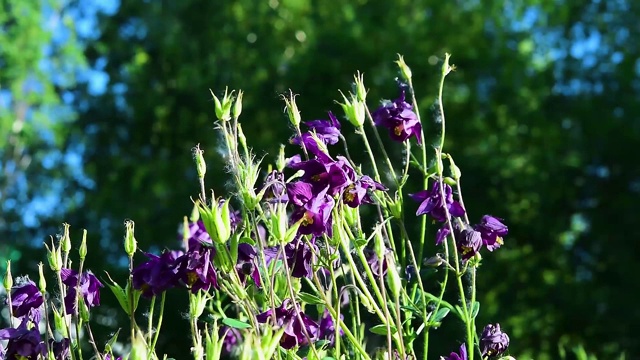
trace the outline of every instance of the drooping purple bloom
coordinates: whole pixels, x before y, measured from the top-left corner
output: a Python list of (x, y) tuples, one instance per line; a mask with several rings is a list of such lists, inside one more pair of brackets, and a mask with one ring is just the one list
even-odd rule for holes
[(375, 181), (368, 176), (364, 175), (351, 184), (343, 191), (343, 200), (349, 207), (356, 208), (363, 203), (373, 203), (373, 201), (369, 195), (367, 190), (372, 190), (387, 191), (388, 189), (383, 185)]
[(364, 250), (365, 257), (370, 268), (372, 272), (376, 277), (385, 276), (388, 268), (388, 263), (386, 259), (386, 255), (390, 250), (385, 248), (383, 257), (381, 260), (378, 256), (375, 251), (368, 249)]
[(282, 201), (286, 201), (286, 189), (284, 173), (280, 172), (274, 169), (272, 172), (268, 174), (264, 181), (264, 184), (261, 190), (264, 190), (263, 198), (268, 200), (272, 200), (276, 202)]
[(212, 246), (212, 240), (210, 236), (207, 232), (203, 220), (199, 220), (196, 222), (189, 223), (189, 231), (187, 235), (188, 240), (187, 241), (188, 250), (191, 251), (191, 250), (198, 251), (201, 247), (206, 246)]
[[(315, 260), (314, 251), (318, 251), (317, 246), (312, 242), (303, 241), (299, 237), (284, 246), (284, 257), (291, 272), (291, 276), (298, 278), (302, 278), (304, 277), (311, 278), (313, 275), (313, 267), (316, 261)], [(282, 260), (282, 255), (280, 245), (275, 246), (264, 249), (264, 253), (265, 259), (268, 265), (278, 257)]]
[(434, 182), (432, 186), (431, 190), (423, 190), (409, 196), (413, 199), (421, 204), (420, 205), (416, 213), (416, 217), (428, 213), (435, 221), (444, 222), (447, 220), (445, 206), (451, 216), (460, 217), (464, 215), (465, 211), (459, 202), (453, 200), (453, 189), (447, 184), (443, 183), (444, 199), (442, 198), (439, 185), (439, 182)]
[(79, 282), (79, 289), (86, 305), (90, 308), (100, 305), (100, 294), (99, 289), (104, 286), (91, 271), (86, 271), (80, 276), (78, 272), (73, 269), (61, 268), (61, 275), (62, 281), (67, 287), (67, 294), (64, 300), (67, 313), (71, 314), (76, 313), (75, 302), (76, 304), (76, 289)]
[(177, 259), (183, 255), (182, 251), (165, 251), (159, 256), (154, 255), (149, 253), (145, 253), (149, 260), (133, 269), (132, 274), (134, 288), (142, 291), (142, 295), (148, 298), (158, 295), (167, 290), (177, 285)]
[(475, 255), (479, 251), (483, 244), (482, 240), (481, 233), (477, 231), (470, 227), (466, 227), (462, 229), (456, 237), (457, 248), (459, 253), (460, 253), (463, 261), (469, 259)]
[(440, 357), (440, 360), (468, 360), (467, 355), (466, 344), (462, 343), (460, 347), (459, 352), (459, 353), (452, 352), (449, 356), (445, 357)]
[(374, 121), (377, 126), (382, 126), (388, 128), (390, 136), (394, 141), (403, 142), (414, 135), (418, 144), (422, 144), (421, 131), (421, 125), (413, 109), (412, 105), (405, 101), (405, 93), (403, 89), (399, 97), (392, 102), (388, 101), (382, 104), (372, 115)]
[(225, 326), (221, 326), (219, 330), (219, 336), (224, 336), (223, 341), (223, 348), (226, 353), (231, 353), (239, 345), (242, 340), (241, 332), (237, 329)]
[(49, 339), (49, 347), (53, 351), (54, 359), (59, 360), (65, 360), (70, 358), (70, 339), (64, 338), (59, 341), (55, 341), (54, 339)]
[(259, 271), (259, 267), (257, 261), (257, 252), (255, 248), (249, 244), (245, 243), (240, 243), (238, 246), (238, 260), (236, 265), (236, 269), (238, 273), (239, 277), (241, 281), (245, 282), (246, 276), (250, 276), (259, 289), (262, 285)]
[(188, 287), (189, 287), (192, 293), (197, 293), (200, 289), (207, 291), (212, 286), (217, 289), (218, 288), (217, 275), (212, 260), (215, 255), (215, 248), (209, 247), (202, 247), (197, 250), (191, 249), (183, 255), (176, 259), (177, 268), (176, 273), (176, 278)]
[(356, 176), (355, 172), (348, 162), (346, 158), (338, 156), (336, 161), (329, 159), (322, 160), (316, 159), (300, 162), (291, 166), (292, 169), (304, 171), (304, 175), (301, 177), (301, 181), (311, 184), (313, 193), (318, 193), (328, 187), (327, 194), (333, 196), (341, 192), (351, 183), (355, 180)]
[(488, 324), (484, 329), (481, 335), (480, 340), (480, 348), (483, 356), (489, 356), (487, 357), (498, 356), (505, 352), (509, 345), (509, 338), (507, 334), (501, 331), (499, 323), (495, 325)]
[(474, 229), (478, 231), (482, 234), (482, 239), (488, 250), (492, 251), (498, 248), (504, 243), (502, 238), (508, 234), (508, 227), (502, 223), (502, 219), (497, 218), (490, 215), (485, 215), (481, 220), (480, 224), (474, 226)]
[[(335, 343), (335, 339), (336, 331), (335, 323), (333, 319), (328, 310), (325, 309), (324, 313), (320, 320), (319, 325), (318, 338), (321, 339), (328, 340), (331, 347)], [(339, 329), (339, 335), (342, 336), (344, 335), (344, 331), (341, 329)], [(342, 321), (344, 318), (343, 314), (339, 314)]]
[(445, 222), (442, 226), (436, 233), (436, 245), (440, 245), (446, 238), (450, 233), (449, 222)]
[(36, 359), (40, 356), (46, 355), (47, 351), (46, 345), (42, 342), (40, 333), (36, 326), (28, 330), (27, 325), (28, 321), (23, 321), (18, 328), (7, 328), (0, 330), (0, 340), (8, 340), (6, 346), (5, 353), (0, 355), (4, 355), (1, 359)]
[[(310, 137), (310, 132), (314, 132), (319, 139), (328, 145), (336, 144), (339, 140), (341, 126), (337, 118), (333, 114), (332, 112), (328, 112), (329, 120), (316, 120), (304, 122), (305, 125), (309, 128), (309, 132), (302, 134), (303, 142), (305, 137)], [(291, 141), (293, 144), (300, 145), (300, 137), (295, 136)]]
[[(39, 311), (40, 306), (44, 303), (44, 298), (34, 282), (27, 277), (22, 278), (18, 278), (16, 284), (11, 291), (12, 309), (13, 316), (19, 318), (29, 314), (31, 310)], [(5, 303), (8, 305), (8, 299)]]
[(331, 236), (331, 213), (335, 203), (332, 197), (327, 194), (328, 187), (319, 192), (314, 194), (312, 186), (306, 182), (299, 181), (287, 184), (287, 190), (290, 201), (296, 206), (291, 217), (291, 222), (296, 222), (302, 219), (298, 233), (304, 235), (312, 234), (318, 237), (324, 234)]
[(274, 314), (277, 323), (273, 325), (285, 328), (283, 336), (281, 337), (280, 344), (283, 348), (288, 349), (309, 344), (309, 340), (312, 342), (317, 341), (319, 325), (303, 312), (296, 313), (294, 306), (291, 306), (291, 299), (285, 299), (281, 305), (275, 309), (275, 315), (271, 308), (255, 317), (259, 323), (271, 323)]

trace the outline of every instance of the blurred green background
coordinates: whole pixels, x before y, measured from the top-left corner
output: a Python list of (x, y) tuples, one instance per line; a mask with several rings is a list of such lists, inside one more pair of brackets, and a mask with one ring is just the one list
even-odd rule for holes
[[(338, 88), (347, 91), (357, 70), (364, 72), (372, 109), (381, 98), (396, 98), (396, 53), (403, 54), (412, 71), (428, 137), (437, 135), (430, 111), (436, 95), (441, 61), (447, 51), (459, 69), (448, 77), (443, 99), (448, 123), (446, 151), (452, 154), (463, 173), (464, 200), (473, 221), (488, 213), (505, 218), (511, 229), (504, 248), (485, 256), (478, 283), (481, 306), (480, 325), (498, 321), (511, 336), (511, 354), (521, 359), (559, 359), (558, 344), (584, 344), (586, 351), (608, 360), (624, 351), (629, 359), (640, 358), (640, 343), (635, 332), (640, 316), (636, 292), (640, 290), (640, 231), (637, 223), (640, 188), (640, 167), (636, 156), (640, 142), (640, 26), (640, 2), (629, 0), (533, 0), (493, 1), (373, 0), (339, 1), (297, 0), (177, 1), (1, 0), (0, 13), (0, 261), (11, 257), (15, 273), (35, 273), (36, 264), (44, 259), (41, 243), (61, 231), (62, 221), (72, 224), (72, 239), (79, 242), (82, 227), (89, 230), (89, 266), (123, 278), (121, 243), (125, 219), (134, 219), (140, 248), (151, 251), (177, 246), (175, 233), (199, 189), (190, 149), (200, 142), (209, 166), (207, 185), (222, 193), (225, 189), (224, 163), (218, 155), (219, 137), (213, 128), (214, 114), (209, 88), (219, 93), (226, 87), (246, 90), (242, 120), (245, 133), (258, 154), (272, 154), (291, 135), (279, 95), (290, 88), (300, 95), (297, 99), (304, 120), (325, 118), (328, 109), (340, 113)], [(173, 308), (160, 347), (171, 356), (184, 359), (188, 350), (187, 323), (180, 318), (185, 308)], [(117, 316), (115, 298), (104, 290), (103, 305), (94, 316), (97, 341), (102, 344), (116, 328), (129, 324)], [(461, 339), (434, 332), (432, 358), (449, 353)], [(354, 136), (347, 122), (343, 127), (348, 139)], [(172, 294), (174, 303), (185, 302), (179, 294)]]

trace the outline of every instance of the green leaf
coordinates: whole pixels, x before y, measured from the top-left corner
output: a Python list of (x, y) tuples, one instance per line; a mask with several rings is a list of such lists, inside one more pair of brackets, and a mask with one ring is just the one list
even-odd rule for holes
[(440, 322), (449, 314), (450, 310), (447, 308), (440, 308), (436, 313), (432, 319), (431, 321), (434, 322)]
[(232, 263), (233, 264), (237, 264), (238, 254), (239, 236), (234, 235), (230, 237), (230, 242), (229, 246)]
[(248, 237), (243, 237), (240, 239), (240, 243), (246, 243), (252, 246), (255, 246), (256, 244), (256, 243), (252, 238)]
[(251, 327), (252, 326), (247, 323), (236, 319), (230, 318), (223, 318), (222, 323), (230, 327), (238, 329), (246, 329)]
[(109, 287), (115, 296), (119, 303), (121, 307), (127, 315), (131, 315), (129, 308), (129, 303), (126, 292), (120, 285), (111, 279), (110, 275), (107, 272), (106, 274), (112, 284), (109, 284), (109, 282), (106, 282), (108, 287)]
[(388, 329), (386, 325), (380, 324), (381, 325), (377, 325), (370, 328), (370, 332), (380, 335), (386, 335), (388, 334), (388, 330), (390, 330), (392, 335), (396, 333), (397, 329), (393, 326), (390, 326)]
[(298, 298), (303, 302), (310, 305), (317, 305), (324, 304), (324, 301), (318, 297), (314, 295), (305, 292), (301, 292), (298, 294)]
[(105, 345), (105, 353), (109, 353), (112, 352), (113, 344), (115, 344), (117, 340), (117, 338), (119, 334), (120, 329), (119, 328), (116, 332)]
[(364, 247), (368, 242), (368, 240), (363, 238), (356, 238), (354, 241), (356, 248)]

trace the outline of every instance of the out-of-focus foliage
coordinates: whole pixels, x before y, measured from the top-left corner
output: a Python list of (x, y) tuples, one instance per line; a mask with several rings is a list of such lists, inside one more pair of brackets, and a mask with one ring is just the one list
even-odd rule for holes
[[(21, 248), (34, 246), (28, 241), (34, 238), (34, 234), (43, 235), (42, 229), (52, 226), (52, 219), (61, 218), (69, 210), (81, 203), (81, 194), (66, 192), (61, 196), (65, 189), (75, 187), (81, 180), (81, 160), (74, 149), (81, 144), (67, 144), (71, 121), (75, 120), (74, 111), (67, 106), (70, 88), (75, 86), (77, 80), (76, 75), (87, 65), (76, 37), (74, 20), (65, 1), (44, 1), (0, 1), (0, 221), (0, 268), (4, 268), (7, 259), (12, 258), (16, 269), (27, 267), (34, 270), (36, 263), (29, 262), (33, 257), (18, 262), (21, 256)], [(37, 246), (42, 244), (38, 236)]]
[[(98, 270), (118, 263), (125, 217), (135, 220), (140, 249), (150, 250), (176, 245), (178, 223), (191, 209), (189, 198), (199, 192), (190, 148), (200, 142), (208, 162), (207, 185), (219, 191), (225, 190), (224, 160), (215, 155), (219, 139), (213, 129), (213, 104), (207, 89), (219, 92), (227, 87), (246, 90), (242, 120), (246, 136), (259, 152), (273, 153), (290, 135), (279, 94), (292, 87), (305, 120), (324, 118), (327, 110), (337, 111), (338, 88), (346, 91), (356, 69), (364, 72), (369, 89), (369, 106), (375, 107), (379, 98), (395, 98), (396, 53), (402, 53), (412, 69), (428, 137), (436, 138), (438, 125), (429, 115), (437, 87), (439, 60), (448, 51), (459, 70), (448, 77), (444, 97), (448, 128), (445, 151), (452, 154), (463, 173), (464, 200), (473, 222), (487, 212), (505, 218), (511, 233), (503, 249), (485, 256), (478, 283), (482, 308), (479, 326), (498, 321), (512, 337), (511, 353), (518, 358), (559, 359), (558, 344), (584, 344), (586, 351), (607, 360), (625, 350), (630, 359), (640, 354), (640, 345), (630, 327), (640, 320), (640, 310), (630, 295), (640, 291), (640, 281), (637, 276), (640, 232), (635, 224), (640, 187), (640, 169), (634, 152), (640, 141), (639, 116), (640, 56), (638, 18), (640, 4), (630, 0), (435, 1), (431, 0), (357, 1), (268, 0), (184, 1), (125, 1), (114, 14), (100, 17), (98, 38), (89, 39), (85, 54), (94, 68), (109, 75), (105, 93), (96, 95), (87, 83), (72, 94), (80, 118), (72, 124), (64, 121), (46, 125), (56, 136), (48, 137), (26, 126), (30, 121), (44, 121), (72, 82), (51, 82), (52, 71), (40, 68), (43, 57), (67, 60), (63, 53), (38, 53), (50, 38), (33, 2), (3, 2), (0, 85), (12, 86), (11, 97), (1, 94), (2, 139), (2, 170), (17, 169), (28, 178), (29, 189), (10, 194), (2, 177), (2, 200), (4, 224), (22, 220), (6, 199), (34, 200), (31, 191), (45, 191), (57, 183), (48, 179), (74, 180), (58, 166), (47, 166), (44, 156), (72, 131), (65, 143), (68, 149), (84, 148), (84, 169), (95, 184), (92, 190), (73, 182), (65, 190), (64, 201), (73, 201), (76, 188), (85, 191), (84, 207), (66, 218), (75, 228), (86, 227), (98, 239), (91, 244), (88, 263)], [(432, 356), (449, 353), (456, 345), (454, 328), (435, 332)], [(172, 357), (188, 349), (187, 337), (178, 335), (162, 345)], [(104, 325), (97, 341), (103, 341), (117, 324), (107, 312), (96, 320)], [(33, 20), (15, 16), (20, 5), (32, 13)], [(185, 326), (176, 313), (170, 320), (177, 330)], [(32, 160), (28, 168), (18, 166), (29, 156)], [(15, 152), (20, 143), (29, 151)], [(82, 59), (75, 51), (71, 61)], [(15, 133), (16, 124), (25, 124)]]

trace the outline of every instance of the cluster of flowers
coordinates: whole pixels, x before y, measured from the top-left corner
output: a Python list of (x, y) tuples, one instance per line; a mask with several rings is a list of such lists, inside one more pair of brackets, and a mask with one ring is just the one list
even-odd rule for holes
[[(35, 359), (39, 356), (52, 355), (48, 352), (51, 351), (54, 359), (67, 359), (69, 355), (70, 339), (58, 335), (58, 341), (50, 329), (46, 329), (47, 337), (43, 340), (39, 326), (43, 315), (46, 289), (39, 289), (34, 282), (27, 277), (16, 278), (16, 284), (7, 290), (10, 294), (5, 301), (6, 306), (10, 306), (10, 313), (16, 320), (17, 326), (0, 330), (0, 340), (7, 340), (7, 346), (4, 350), (0, 344), (0, 359)], [(76, 270), (63, 268), (60, 271), (61, 278), (66, 294), (64, 298), (65, 314), (78, 314), (78, 303), (83, 307), (91, 308), (100, 305), (99, 288), (103, 286), (100, 282), (89, 270), (80, 275)]]

